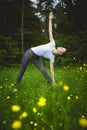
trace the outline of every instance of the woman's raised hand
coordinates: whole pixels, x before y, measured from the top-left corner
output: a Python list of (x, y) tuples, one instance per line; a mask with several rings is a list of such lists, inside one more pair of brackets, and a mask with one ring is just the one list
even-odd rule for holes
[(53, 19), (53, 13), (52, 10), (49, 14), (49, 19)]

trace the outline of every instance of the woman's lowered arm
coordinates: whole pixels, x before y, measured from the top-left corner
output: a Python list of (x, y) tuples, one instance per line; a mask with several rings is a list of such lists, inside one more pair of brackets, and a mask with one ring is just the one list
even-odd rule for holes
[(54, 63), (52, 62), (50, 62), (50, 71), (53, 84), (55, 85), (55, 81), (54, 74)]

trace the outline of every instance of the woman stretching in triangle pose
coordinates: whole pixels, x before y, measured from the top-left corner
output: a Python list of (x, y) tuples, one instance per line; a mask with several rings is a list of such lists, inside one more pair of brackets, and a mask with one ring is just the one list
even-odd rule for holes
[[(16, 84), (18, 84), (21, 80), (24, 73), (29, 62), (32, 62), (42, 73), (48, 82), (55, 84), (54, 71), (54, 65), (55, 55), (58, 55), (56, 54), (60, 55), (64, 54), (66, 51), (67, 50), (63, 47), (59, 47), (55, 48), (55, 43), (52, 32), (52, 24), (53, 14), (52, 10), (49, 14), (49, 43), (34, 47), (31, 48), (26, 51), (22, 59), (22, 65), (16, 81)], [(50, 60), (50, 69), (51, 77), (49, 76), (40, 58), (41, 56)]]

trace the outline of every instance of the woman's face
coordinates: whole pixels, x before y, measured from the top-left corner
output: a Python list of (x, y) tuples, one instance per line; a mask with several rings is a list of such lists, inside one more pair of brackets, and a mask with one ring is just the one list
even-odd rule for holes
[(61, 55), (66, 52), (66, 49), (63, 47), (57, 47), (58, 48), (52, 51), (54, 52), (52, 53)]
[(58, 54), (61, 55), (66, 52), (66, 49), (63, 47), (57, 47)]

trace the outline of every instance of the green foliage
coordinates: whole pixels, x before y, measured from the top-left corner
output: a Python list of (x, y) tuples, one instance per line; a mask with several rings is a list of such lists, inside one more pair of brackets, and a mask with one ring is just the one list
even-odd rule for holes
[(16, 62), (18, 60), (17, 56), (18, 57), (20, 53), (19, 54), (19, 50), (17, 44), (18, 44), (17, 41), (13, 40), (11, 37), (7, 37), (0, 35), (0, 64), (4, 66), (5, 65), (9, 65)]
[(64, 46), (67, 50), (67, 52), (64, 58), (62, 57), (58, 57), (57, 61), (60, 63), (59, 61), (60, 61), (67, 64), (74, 62), (81, 62), (79, 63), (87, 62), (87, 35), (86, 37), (87, 33), (87, 32), (81, 32), (77, 35), (73, 34), (75, 35), (60, 35), (57, 37), (56, 35), (56, 40), (57, 38), (56, 42), (57, 46)]
[[(70, 66), (59, 67), (55, 68), (55, 75), (57, 86), (54, 86), (50, 84), (47, 84), (46, 81), (40, 72), (33, 66), (29, 66), (29, 67), (25, 73), (23, 78), (20, 84), (15, 88), (14, 83), (17, 75), (19, 71), (19, 67), (17, 68), (5, 68), (2, 70), (0, 70), (0, 75), (1, 73), (0, 80), (0, 130), (12, 130), (11, 126), (14, 121), (17, 120), (21, 121), (22, 125), (23, 126), (19, 129), (22, 130), (84, 130), (84, 127), (79, 125), (78, 122), (79, 118), (84, 117), (82, 118), (86, 117), (87, 119), (87, 91), (85, 85), (86, 87), (87, 82), (86, 77), (87, 73), (86, 68), (87, 70), (87, 65), (85, 64), (81, 66), (77, 65), (76, 67), (74, 63), (74, 67)], [(45, 98), (47, 103), (43, 105), (45, 106), (39, 107), (38, 105), (38, 101), (42, 96), (44, 100)], [(22, 109), (16, 112), (12, 111), (12, 106), (14, 105), (18, 106)], [(25, 116), (25, 118), (20, 118), (20, 116), (23, 112), (27, 112), (28, 116)], [(63, 89), (65, 85), (68, 89)], [(42, 104), (44, 103), (42, 99)], [(16, 107), (15, 110), (17, 110)], [(13, 91), (16, 90), (18, 91)], [(83, 124), (84, 126), (84, 121)]]

